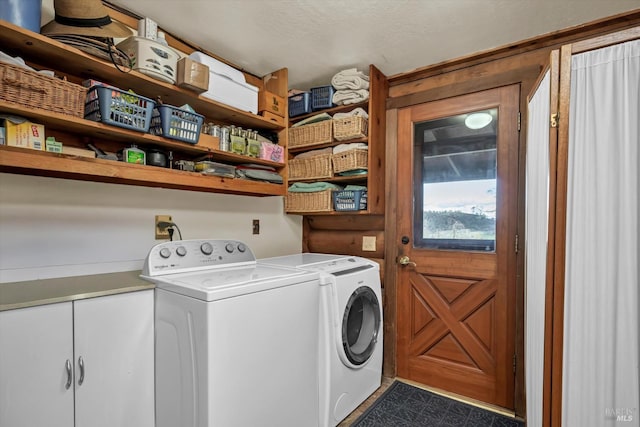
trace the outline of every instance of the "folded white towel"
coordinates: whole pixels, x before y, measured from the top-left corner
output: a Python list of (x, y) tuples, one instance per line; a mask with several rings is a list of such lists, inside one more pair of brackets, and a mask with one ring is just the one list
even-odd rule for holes
[(354, 116), (358, 116), (363, 117), (368, 119), (368, 115), (366, 111), (362, 108), (361, 107), (357, 107), (349, 112), (341, 113), (336, 113), (333, 115), (333, 119), (337, 119), (346, 118)]
[(332, 102), (337, 105), (347, 105), (361, 102), (367, 100), (369, 97), (369, 91), (364, 89), (360, 89), (358, 90), (338, 90), (333, 94)]
[(368, 145), (365, 143), (349, 143), (345, 144), (340, 144), (334, 147), (333, 150), (333, 154), (336, 154), (356, 149), (368, 149)]
[(342, 70), (332, 77), (331, 84), (336, 90), (351, 89), (349, 90), (368, 89), (369, 87), (369, 77), (355, 68)]

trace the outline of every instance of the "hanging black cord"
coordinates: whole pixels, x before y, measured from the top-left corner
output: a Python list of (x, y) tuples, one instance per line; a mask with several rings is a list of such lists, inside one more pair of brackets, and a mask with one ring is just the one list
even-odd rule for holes
[[(109, 56), (111, 61), (118, 70), (123, 73), (128, 73), (132, 70), (133, 66), (133, 62), (131, 58), (124, 52), (115, 45), (112, 38), (107, 38), (107, 48)], [(121, 54), (117, 56), (120, 58), (126, 58), (128, 63), (128, 70), (123, 70), (118, 62), (114, 56), (114, 51)]]

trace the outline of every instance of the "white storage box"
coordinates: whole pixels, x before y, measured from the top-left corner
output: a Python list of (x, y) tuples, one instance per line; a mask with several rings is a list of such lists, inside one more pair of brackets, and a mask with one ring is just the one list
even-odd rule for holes
[(133, 69), (157, 79), (170, 83), (175, 84), (177, 76), (177, 62), (179, 58), (179, 54), (172, 48), (143, 37), (131, 36), (116, 45), (133, 60)]
[(258, 108), (258, 88), (246, 82), (244, 75), (241, 71), (234, 69), (234, 68), (200, 52), (193, 52), (189, 57), (208, 66), (210, 71), (209, 84), (209, 89), (200, 95), (202, 96), (223, 103), (241, 110), (257, 114)]

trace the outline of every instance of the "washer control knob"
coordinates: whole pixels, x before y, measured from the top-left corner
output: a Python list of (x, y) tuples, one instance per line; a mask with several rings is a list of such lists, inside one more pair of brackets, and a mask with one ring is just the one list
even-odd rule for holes
[(181, 257), (185, 256), (187, 252), (186, 248), (183, 246), (179, 246), (176, 250), (177, 255), (179, 255)]
[(211, 255), (213, 251), (213, 246), (208, 242), (202, 243), (200, 248), (203, 254), (207, 255)]
[(233, 253), (234, 249), (234, 248), (233, 244), (229, 243), (227, 243), (225, 247), (225, 250), (229, 253)]
[(245, 244), (239, 243), (237, 247), (238, 251), (242, 253), (244, 253), (246, 250), (246, 246), (244, 245)]
[(166, 259), (170, 257), (171, 253), (171, 252), (168, 248), (164, 247), (166, 248), (162, 248), (159, 253), (162, 258)]

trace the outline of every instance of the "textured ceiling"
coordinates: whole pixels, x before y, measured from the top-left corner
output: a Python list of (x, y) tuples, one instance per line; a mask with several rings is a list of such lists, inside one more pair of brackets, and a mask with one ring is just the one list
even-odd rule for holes
[(566, 28), (627, 11), (640, 8), (640, 0), (110, 0), (115, 4), (155, 20), (163, 29), (198, 45), (259, 76), (284, 67), (289, 68), (289, 88), (307, 89), (313, 86), (329, 84), (331, 77), (340, 70), (355, 67), (366, 72), (369, 64), (374, 64), (387, 76), (393, 75)]

